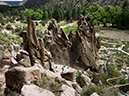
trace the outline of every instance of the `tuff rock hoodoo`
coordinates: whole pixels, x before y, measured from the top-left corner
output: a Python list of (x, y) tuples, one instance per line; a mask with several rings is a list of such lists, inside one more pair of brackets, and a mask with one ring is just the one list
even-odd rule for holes
[(38, 39), (36, 33), (36, 28), (34, 22), (33, 22), (29, 19), (27, 19), (28, 25), (28, 32), (24, 31), (23, 34), (23, 40), (24, 50), (26, 50), (29, 54), (30, 59), (31, 61), (31, 65), (33, 66), (35, 62), (36, 59), (45, 69), (49, 69), (52, 70), (51, 66), (52, 62), (52, 58), (50, 53), (49, 55), (49, 53), (46, 49), (45, 51), (44, 45), (44, 41), (42, 39)]
[[(11, 54), (4, 54), (0, 61), (0, 72), (1, 72), (0, 76), (1, 80), (0, 82), (0, 86), (2, 86), (0, 90), (4, 90), (4, 92), (5, 96), (9, 96), (13, 94), (13, 96), (28, 96), (28, 94), (36, 94), (41, 95), (45, 94), (45, 96), (53, 96), (55, 95), (51, 92), (47, 90), (34, 85), (34, 82), (36, 82), (41, 79), (41, 76), (44, 75), (52, 78), (53, 81), (60, 83), (62, 83), (61, 90), (63, 90), (60, 94), (60, 96), (80, 96), (81, 88), (76, 81), (76, 74), (77, 70), (72, 71), (67, 69), (66, 73), (62, 71), (61, 73), (56, 72), (53, 65), (57, 63), (58, 64), (67, 65), (76, 68), (81, 69), (85, 69), (90, 68), (97, 71), (99, 67), (97, 61), (98, 63), (99, 58), (98, 53), (100, 46), (101, 43), (99, 38), (96, 39), (95, 34), (93, 23), (91, 19), (89, 17), (85, 16), (81, 16), (80, 20), (78, 22), (78, 27), (75, 33), (70, 32), (69, 36), (61, 29), (59, 25), (57, 25), (56, 20), (53, 20), (50, 24), (48, 28), (48, 33), (45, 37), (44, 39), (38, 39), (36, 33), (36, 28), (34, 22), (29, 19), (27, 20), (28, 24), (28, 32), (24, 31), (22, 35), (23, 35), (23, 44), (24, 50), (20, 48), (20, 46), (12, 43), (11, 48)], [(83, 85), (87, 85), (91, 82), (90, 78), (89, 78), (84, 75), (81, 78), (83, 82), (82, 83)]]
[(58, 26), (56, 20), (53, 20), (50, 24), (48, 28), (48, 33), (45, 37), (44, 40), (44, 44), (46, 49), (51, 52), (53, 61), (58, 64), (68, 65), (72, 67), (84, 69), (90, 68), (97, 71), (99, 66), (98, 67), (98, 62), (99, 58), (98, 54), (101, 44), (100, 36), (99, 38), (96, 38), (95, 36), (95, 32), (93, 24), (93, 21), (87, 16), (81, 16), (80, 20), (77, 22), (78, 26), (78, 27), (75, 34), (71, 32), (70, 33), (68, 36), (59, 25)]

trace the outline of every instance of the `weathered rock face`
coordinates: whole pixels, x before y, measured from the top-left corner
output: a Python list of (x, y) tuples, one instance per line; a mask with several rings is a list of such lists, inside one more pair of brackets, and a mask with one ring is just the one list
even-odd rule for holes
[(76, 92), (77, 91), (72, 88), (64, 84), (63, 84), (61, 88), (61, 89), (65, 91), (61, 92), (61, 95), (59, 96), (81, 96)]
[(32, 85), (24, 85), (22, 89), (21, 90), (21, 95), (24, 96), (55, 96), (53, 93), (48, 90), (44, 89), (41, 88), (35, 85), (31, 84)]
[(23, 40), (24, 50), (26, 50), (29, 54), (30, 59), (31, 61), (31, 65), (33, 66), (36, 60), (46, 69), (48, 69), (52, 70), (51, 66), (52, 58), (50, 54), (49, 55), (47, 51), (45, 51), (44, 45), (44, 41), (42, 39), (38, 39), (36, 33), (36, 28), (34, 22), (33, 22), (29, 19), (27, 19), (28, 25), (28, 32), (23, 32)]
[(48, 35), (45, 36), (44, 40), (44, 44), (46, 49), (51, 52), (53, 60), (55, 63), (60, 64), (68, 65), (72, 67), (75, 67), (83, 69), (91, 68), (94, 70), (98, 70), (98, 61), (99, 59), (98, 52), (100, 48), (101, 44), (100, 38), (97, 38), (96, 40), (95, 33), (93, 23), (91, 19), (87, 16), (81, 16), (81, 17), (77, 24), (78, 24), (78, 27), (75, 34), (71, 32), (70, 33), (68, 36), (62, 29), (61, 29), (59, 25), (58, 26), (56, 20), (53, 20), (50, 24), (48, 28)]
[(81, 84), (85, 86), (85, 85), (89, 85), (91, 83), (91, 79), (87, 76), (83, 74), (81, 76)]
[(65, 79), (71, 81), (76, 82), (76, 72), (75, 71), (73, 72), (62, 73), (61, 75), (63, 79), (64, 77)]
[(6, 85), (8, 88), (12, 88), (16, 90), (22, 90), (20, 89), (24, 86), (23, 85), (27, 84), (31, 84), (29, 83), (39, 80), (41, 77), (41, 73), (39, 68), (35, 67), (31, 67), (27, 68), (23, 67), (16, 67), (9, 69), (6, 73), (5, 75), (6, 79)]
[(20, 49), (20, 46), (17, 44), (12, 43), (12, 45), (10, 45), (11, 49), (11, 54), (7, 53), (9, 54), (4, 54), (1, 59), (0, 62), (0, 68), (1, 68), (6, 65), (9, 65), (10, 67), (21, 66), (27, 67), (31, 67), (31, 61), (30, 63), (29, 53), (24, 50)]

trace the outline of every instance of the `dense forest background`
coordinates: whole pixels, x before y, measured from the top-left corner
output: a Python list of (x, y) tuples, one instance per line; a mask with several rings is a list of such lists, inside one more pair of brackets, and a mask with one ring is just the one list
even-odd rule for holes
[[(129, 29), (129, 22), (126, 21), (129, 21), (129, 2), (127, 1), (128, 0), (124, 1), (123, 5), (119, 6), (113, 6), (109, 5), (109, 6), (102, 7), (99, 5), (94, 5), (86, 7), (87, 6), (83, 4), (83, 0), (81, 0), (80, 1), (80, 5), (78, 7), (75, 3), (73, 4), (72, 0), (70, 1), (67, 0), (67, 4), (57, 3), (54, 4), (54, 2), (49, 3), (45, 4), (38, 4), (32, 7), (28, 6), (16, 7), (18, 6), (8, 7), (3, 6), (6, 8), (1, 7), (0, 10), (1, 14), (0, 19), (2, 21), (0, 21), (3, 25), (10, 20), (11, 21), (13, 22), (13, 20), (19, 21), (25, 22), (23, 21), (27, 19), (25, 18), (30, 18), (34, 20), (42, 20), (43, 22), (43, 23), (48, 20), (55, 19), (58, 21), (65, 20), (63, 19), (70, 21), (79, 19), (80, 15), (87, 15), (91, 17), (92, 20), (93, 18), (94, 24), (98, 25), (103, 24), (103, 26), (107, 26), (108, 23), (114, 27), (116, 27), (122, 29)], [(7, 20), (1, 19), (4, 17), (10, 17), (6, 19)], [(62, 1), (64, 0), (60, 0)], [(82, 1), (82, 4), (81, 2)]]

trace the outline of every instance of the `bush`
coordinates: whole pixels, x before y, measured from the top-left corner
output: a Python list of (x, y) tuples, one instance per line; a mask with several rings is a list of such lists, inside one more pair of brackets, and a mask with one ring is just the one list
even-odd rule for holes
[(20, 17), (19, 17), (15, 20), (18, 21), (20, 20)]
[(38, 23), (38, 22), (35, 22), (36, 26), (40, 25)]
[[(102, 83), (107, 85), (106, 79), (107, 80), (108, 78), (112, 78), (121, 76), (121, 73), (117, 70), (113, 64), (111, 64), (108, 69), (109, 73), (109, 75), (105, 74), (106, 73), (101, 73), (100, 75), (100, 79), (102, 82)], [(120, 83), (116, 80), (113, 80), (109, 82), (113, 84), (116, 85), (114, 84), (118, 84)]]
[[(44, 75), (42, 75), (41, 80), (37, 81), (36, 84), (38, 86), (44, 89), (51, 90), (49, 91), (54, 91), (59, 90), (62, 85), (62, 83), (59, 84), (59, 83), (52, 81), (53, 80), (49, 77)], [(57, 96), (59, 96), (59, 93), (57, 92), (54, 94)]]
[(5, 21), (1, 21), (1, 24), (4, 25), (6, 24)]
[(13, 29), (11, 25), (9, 23), (6, 27), (7, 30), (12, 30)]
[(95, 92), (100, 96), (104, 96), (105, 92), (105, 88), (104, 87), (91, 84), (87, 85), (89, 86), (85, 86), (82, 88), (81, 95), (82, 96), (89, 96), (93, 93)]
[[(129, 92), (129, 85), (121, 87), (119, 89), (126, 93), (128, 90)], [(120, 84), (124, 84), (128, 83), (128, 80), (124, 79), (121, 79), (120, 82)]]
[(10, 18), (10, 23), (15, 23), (14, 19)]
[(41, 21), (40, 24), (41, 22), (42, 26), (45, 26), (45, 23), (47, 23), (47, 21)]
[(43, 38), (43, 34), (41, 30), (37, 30), (37, 36), (41, 38)]
[(77, 83), (81, 86), (81, 77), (82, 73), (81, 72), (77, 72), (77, 78), (76, 79)]

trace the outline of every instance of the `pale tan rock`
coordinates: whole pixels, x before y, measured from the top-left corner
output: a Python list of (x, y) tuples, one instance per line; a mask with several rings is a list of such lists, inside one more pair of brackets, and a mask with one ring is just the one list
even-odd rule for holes
[(11, 49), (11, 53), (12, 57), (16, 58), (16, 56), (18, 52), (20, 49), (20, 45), (12, 43), (12, 45), (10, 45)]
[(6, 53), (8, 54), (4, 54), (2, 57), (2, 59), (10, 59), (12, 57), (10, 53)]
[(61, 89), (65, 91), (61, 92), (61, 95), (59, 96), (79, 96), (77, 92), (71, 87), (67, 86), (68, 85), (63, 84), (61, 88)]
[(29, 54), (30, 59), (32, 67), (34, 64), (36, 59), (45, 69), (47, 69), (53, 71), (54, 69), (52, 67), (52, 58), (50, 54), (47, 54), (46, 50), (45, 52), (44, 40), (42, 39), (38, 39), (36, 33), (36, 27), (33, 21), (29, 19), (27, 19), (28, 27), (28, 32), (24, 31), (23, 34), (23, 40), (24, 50), (26, 50)]
[(6, 73), (5, 75), (6, 79), (6, 86), (9, 87), (19, 90), (22, 88), (24, 84), (29, 84), (40, 79), (41, 77), (41, 73), (39, 68), (35, 67), (31, 67), (27, 68), (23, 67), (16, 67), (9, 69)]
[(29, 85), (24, 85), (21, 90), (21, 95), (26, 96), (55, 96), (51, 91), (44, 89), (41, 88), (35, 85), (31, 85), (33, 84)]
[(91, 79), (87, 76), (83, 74), (81, 76), (81, 84), (85, 86), (85, 85), (89, 85), (91, 83)]
[(12, 64), (11, 59), (2, 59), (1, 62), (0, 67), (3, 67), (5, 65), (10, 65), (11, 67)]
[(77, 23), (78, 25), (78, 27), (75, 34), (74, 35), (71, 31), (69, 35), (68, 35), (62, 30), (55, 20), (51, 21), (48, 28), (48, 35), (45, 36), (44, 40), (44, 44), (46, 49), (51, 52), (54, 63), (59, 64), (66, 65), (77, 68), (82, 69), (86, 69), (90, 68), (93, 70), (98, 71), (99, 66), (98, 63), (99, 58), (98, 54), (101, 44), (101, 39), (100, 37), (96, 38), (95, 36), (95, 32), (93, 22), (88, 16), (81, 16), (81, 17)]
[(95, 92), (90, 95), (91, 96), (100, 96)]
[(0, 75), (0, 85), (4, 84), (5, 82), (5, 76), (4, 75)]
[(66, 72), (61, 74), (62, 78), (67, 79), (65, 80), (69, 80), (73, 82), (76, 82), (76, 71), (72, 72)]

